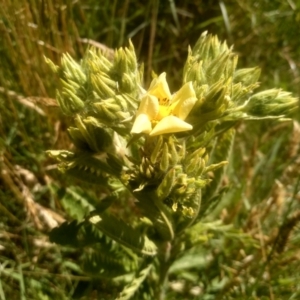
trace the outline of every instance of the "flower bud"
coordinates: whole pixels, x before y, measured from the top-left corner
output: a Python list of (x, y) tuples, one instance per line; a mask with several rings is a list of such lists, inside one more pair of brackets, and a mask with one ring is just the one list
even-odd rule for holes
[(163, 139), (162, 136), (158, 136), (155, 146), (151, 154), (151, 155), (150, 159), (152, 164), (155, 164), (156, 163), (158, 158), (161, 151), (161, 147), (163, 143)]
[(166, 172), (169, 167), (169, 157), (168, 146), (166, 142), (165, 142), (163, 146), (163, 148), (160, 164), (160, 170), (164, 172)]
[(169, 193), (170, 194), (175, 182), (175, 169), (171, 168), (169, 171), (164, 177), (161, 183), (157, 189), (157, 196), (159, 200), (163, 200), (168, 197)]

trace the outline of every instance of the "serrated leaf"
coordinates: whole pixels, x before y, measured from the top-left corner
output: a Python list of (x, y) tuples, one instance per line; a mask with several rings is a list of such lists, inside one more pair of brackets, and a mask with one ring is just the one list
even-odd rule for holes
[(101, 252), (96, 252), (90, 253), (85, 257), (83, 267), (84, 271), (90, 273), (103, 277), (108, 277), (112, 278), (118, 276), (120, 276), (128, 272), (124, 263), (124, 259), (115, 255), (108, 251), (106, 254), (101, 248)]
[(77, 165), (64, 171), (66, 175), (69, 175), (82, 181), (84, 181), (91, 184), (95, 184), (103, 186), (107, 186), (107, 184), (108, 178), (106, 174), (99, 172), (93, 172), (93, 170), (87, 167), (83, 167)]
[(70, 187), (66, 189), (66, 192), (61, 200), (62, 205), (72, 218), (74, 218), (78, 220), (82, 220), (85, 216), (93, 210), (94, 210), (94, 206), (87, 200), (91, 197), (77, 187)]
[(131, 298), (138, 289), (143, 282), (146, 278), (150, 271), (152, 267), (152, 263), (149, 263), (146, 267), (140, 270), (136, 275), (132, 282), (128, 284), (124, 287), (122, 292), (120, 294), (115, 300), (127, 300)]
[(102, 232), (114, 240), (122, 245), (131, 249), (135, 252), (146, 255), (152, 256), (156, 255), (157, 251), (157, 247), (154, 242), (150, 240), (147, 236), (143, 234), (138, 230), (130, 226), (123, 221), (118, 219), (111, 215), (101, 214), (101, 215), (97, 214), (95, 215), (91, 215), (87, 220)]
[(49, 238), (51, 242), (65, 246), (70, 246), (77, 247), (78, 245), (77, 234), (79, 230), (81, 225), (80, 222), (78, 225), (77, 221), (72, 221), (71, 223), (65, 222), (58, 227), (52, 229), (50, 233), (49, 234)]

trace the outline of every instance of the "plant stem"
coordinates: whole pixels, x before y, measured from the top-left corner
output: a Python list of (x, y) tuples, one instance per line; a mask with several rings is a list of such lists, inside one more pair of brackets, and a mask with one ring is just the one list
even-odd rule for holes
[(156, 299), (160, 300), (164, 300), (165, 298), (165, 293), (168, 281), (168, 272), (170, 267), (172, 263), (170, 259), (170, 254), (172, 247), (171, 241), (167, 241), (162, 245), (161, 250), (161, 254), (159, 258), (160, 269), (159, 276), (159, 284), (157, 292), (157, 296)]

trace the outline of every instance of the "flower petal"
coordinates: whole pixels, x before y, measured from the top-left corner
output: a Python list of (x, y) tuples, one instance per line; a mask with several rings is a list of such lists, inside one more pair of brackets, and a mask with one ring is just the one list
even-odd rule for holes
[(138, 114), (134, 122), (133, 126), (131, 130), (131, 133), (136, 133), (134, 134), (143, 133), (149, 133), (152, 129), (151, 121), (149, 119), (148, 115), (144, 114)]
[(159, 104), (158, 99), (154, 96), (147, 94), (142, 97), (141, 102), (139, 108), (137, 112), (137, 116), (141, 114), (147, 114), (150, 120), (154, 119), (157, 115), (159, 111)]
[(173, 133), (185, 131), (194, 129), (193, 128), (193, 126), (174, 116), (168, 116), (164, 118), (154, 127), (154, 128), (150, 133), (149, 135), (152, 136), (161, 135), (159, 134)]
[(159, 77), (153, 79), (148, 90), (148, 93), (154, 96), (155, 96), (159, 99), (171, 99), (171, 95), (168, 84), (166, 80), (166, 74), (165, 72), (161, 74), (160, 73)]
[(172, 104), (173, 108), (172, 113), (176, 116), (183, 120), (187, 117), (190, 112), (195, 104), (197, 100), (195, 92), (193, 87), (192, 82), (189, 82), (182, 86), (182, 88), (173, 96), (172, 100)]

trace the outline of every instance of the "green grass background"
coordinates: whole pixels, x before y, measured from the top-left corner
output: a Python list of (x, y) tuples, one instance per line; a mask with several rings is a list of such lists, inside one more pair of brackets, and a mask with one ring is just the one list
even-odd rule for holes
[[(47, 233), (50, 229), (71, 217), (60, 198), (70, 194), (78, 199), (82, 197), (76, 186), (90, 191), (90, 186), (65, 177), (56, 170), (54, 162), (45, 155), (46, 149), (67, 149), (71, 147), (66, 132), (67, 124), (71, 121), (61, 114), (53, 101), (58, 81), (44, 61), (44, 55), (59, 64), (62, 54), (68, 52), (79, 60), (89, 45), (110, 49), (126, 45), (128, 38), (133, 40), (140, 63), (145, 62), (145, 86), (149, 84), (152, 69), (157, 73), (166, 71), (172, 90), (181, 82), (183, 65), (187, 55), (188, 45), (193, 45), (203, 31), (207, 30), (234, 47), (235, 52), (239, 54), (239, 67), (251, 67), (258, 66), (262, 68), (261, 89), (277, 87), (292, 91), (296, 97), (300, 92), (300, 2), (296, 0), (243, 0), (205, 1), (197, 0), (171, 1), (153, 0), (147, 1), (89, 0), (85, 1), (39, 0), (0, 0), (0, 212), (0, 300), (29, 299), (109, 299), (116, 286), (104, 279), (98, 279), (82, 271), (81, 265), (82, 255), (81, 251), (50, 244)], [(225, 277), (230, 279), (211, 299), (300, 299), (300, 244), (299, 151), (300, 129), (296, 113), (293, 122), (279, 122), (271, 121), (240, 123), (238, 127), (230, 164), (223, 183), (229, 187), (221, 203), (211, 215), (211, 221), (220, 219), (252, 236), (256, 243), (245, 243), (241, 231), (237, 231), (237, 236), (226, 239), (216, 238), (206, 243), (205, 248), (212, 258), (209, 266), (192, 270), (181, 268), (177, 271), (187, 275), (183, 290), (178, 292), (170, 285), (170, 299), (201, 299), (189, 292), (196, 287), (214, 289)], [(102, 191), (94, 191), (90, 196), (95, 196)], [(85, 296), (79, 293), (85, 290)]]

